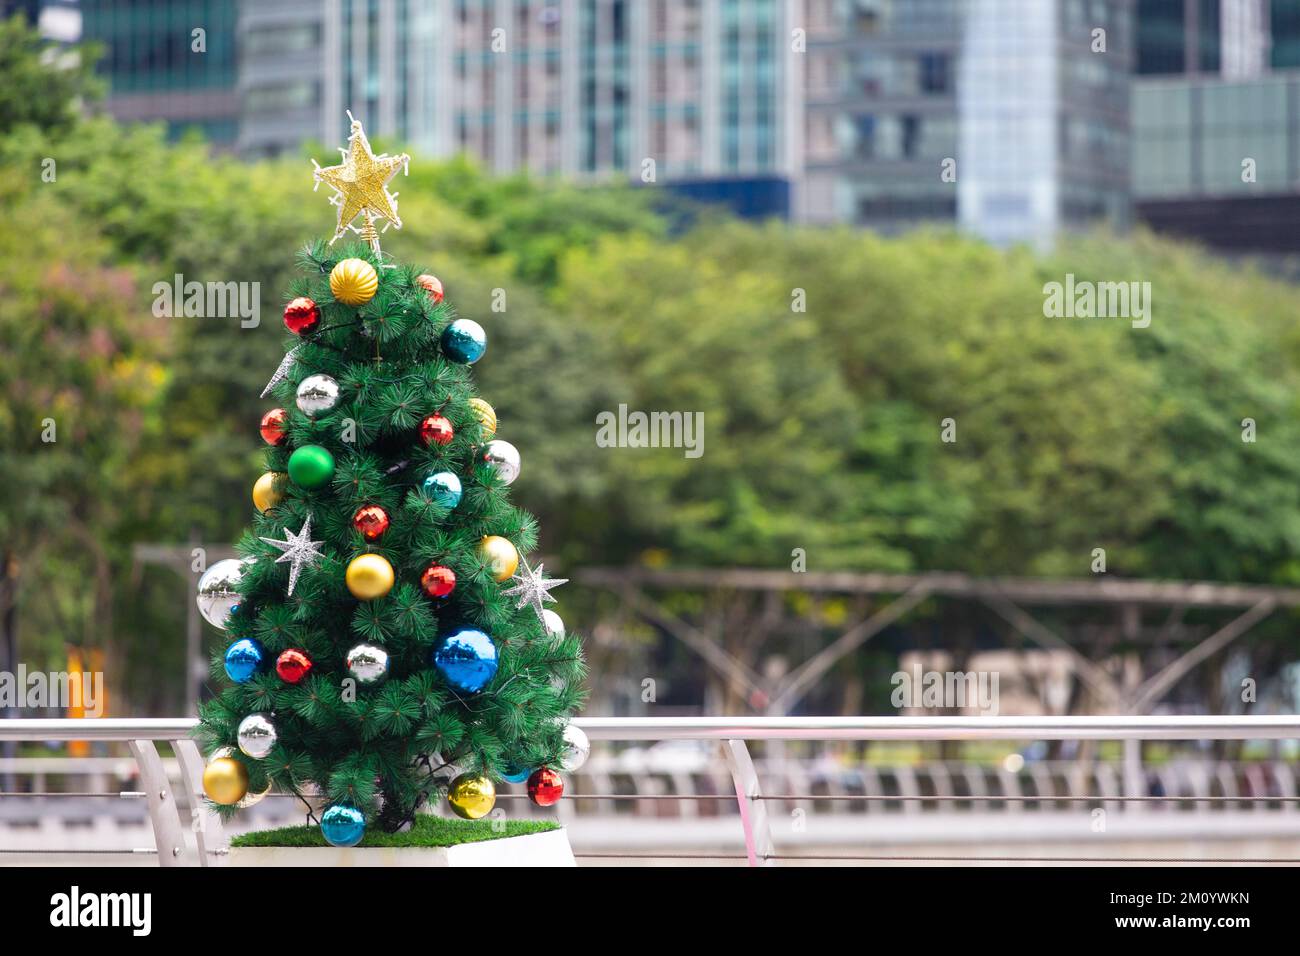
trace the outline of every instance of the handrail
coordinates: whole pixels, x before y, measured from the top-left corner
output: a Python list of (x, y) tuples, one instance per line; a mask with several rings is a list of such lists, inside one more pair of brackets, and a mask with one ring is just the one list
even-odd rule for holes
[(1029, 717), (908, 716), (882, 717), (772, 717), (578, 718), (573, 721), (593, 739), (632, 740), (715, 739), (773, 740), (1047, 740), (1261, 739), (1300, 738), (1300, 715), (1164, 716), (1097, 716)]
[(63, 741), (76, 740), (125, 741), (135, 739), (146, 739), (154, 741), (171, 741), (190, 738), (198, 724), (198, 718), (14, 718), (0, 720), (0, 741)]
[[(775, 858), (765, 801), (746, 743), (752, 740), (1224, 740), (1300, 738), (1300, 715), (1162, 716), (1107, 715), (1039, 717), (778, 717), (576, 718), (573, 723), (594, 740), (708, 740), (720, 742), (735, 788), (749, 865), (769, 865)], [(128, 742), (139, 767), (155, 833), (160, 864), (166, 866), (192, 862), (181, 831), (183, 824), (155, 746), (157, 741), (170, 741), (182, 766), (182, 782), (194, 807), (202, 807), (202, 761), (192, 737), (198, 721), (194, 718), (37, 719), (0, 719), (0, 740), (91, 740)], [(210, 811), (201, 811), (195, 829), (199, 866), (222, 858), (220, 821)]]
[[(781, 717), (579, 717), (572, 721), (593, 739), (630, 741), (699, 739), (703, 740), (1134, 740), (1178, 739), (1193, 740), (1300, 738), (1300, 715), (1156, 716), (1101, 715), (1094, 716), (1009, 717), (1005, 716)], [(136, 738), (167, 741), (189, 738), (199, 722), (194, 718), (112, 718), (46, 719), (0, 719), (0, 740), (123, 740)]]

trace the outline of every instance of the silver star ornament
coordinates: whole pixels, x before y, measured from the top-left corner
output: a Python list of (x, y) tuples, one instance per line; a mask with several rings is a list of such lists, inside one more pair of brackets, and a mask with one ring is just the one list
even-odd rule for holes
[(538, 617), (543, 620), (543, 607), (545, 602), (555, 603), (556, 599), (548, 593), (550, 589), (567, 582), (569, 579), (543, 579), (544, 565), (540, 564), (536, 569), (530, 568), (526, 559), (522, 559), (523, 571), (514, 575), (513, 580), (520, 582), (502, 593), (518, 597), (517, 608), (522, 608), (526, 605), (531, 605)]
[(266, 537), (259, 537), (263, 541), (284, 552), (276, 559), (276, 563), (290, 562), (290, 572), (287, 595), (292, 595), (298, 578), (302, 568), (314, 565), (317, 560), (323, 556), (318, 547), (325, 542), (310, 540), (311, 516), (307, 515), (300, 531), (296, 534), (285, 528), (285, 540), (278, 540)]
[(296, 345), (287, 352), (274, 374), (261, 393), (261, 397), (266, 397), (270, 392), (279, 382), (285, 378), (289, 370), (296, 360), (296, 355), (300, 347)]

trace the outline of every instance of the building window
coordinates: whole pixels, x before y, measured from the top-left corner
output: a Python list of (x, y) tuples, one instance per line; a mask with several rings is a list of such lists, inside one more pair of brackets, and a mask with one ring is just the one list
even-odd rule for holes
[(242, 53), (249, 57), (283, 56), (287, 54), (317, 50), (320, 44), (320, 30), (318, 24), (294, 25), (270, 27), (249, 33), (242, 41), (243, 45)]
[(912, 115), (904, 115), (900, 117), (901, 127), (901, 143), (900, 147), (902, 158), (911, 159), (918, 157), (918, 147), (920, 139), (921, 123), (919, 117)]
[(876, 123), (874, 115), (862, 115), (854, 118), (854, 156), (858, 159), (872, 159), (875, 155), (875, 141)]
[(1180, 73), (1186, 70), (1184, 39), (1184, 0), (1139, 0), (1137, 11), (1137, 72), (1141, 74), (1163, 74)]
[(950, 83), (949, 56), (944, 53), (936, 53), (930, 52), (921, 54), (919, 58), (920, 74), (920, 90), (926, 94), (944, 94), (950, 92)]
[(293, 83), (254, 88), (246, 92), (244, 101), (245, 109), (250, 113), (264, 113), (306, 108), (314, 105), (318, 95), (318, 85), (309, 81), (301, 81)]
[(1269, 9), (1272, 43), (1271, 59), (1273, 68), (1282, 69), (1300, 66), (1300, 4), (1274, 2)]

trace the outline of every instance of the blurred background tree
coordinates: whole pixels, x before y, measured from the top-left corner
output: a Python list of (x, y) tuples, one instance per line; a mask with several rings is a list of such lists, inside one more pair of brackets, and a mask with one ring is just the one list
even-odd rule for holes
[[(5, 205), (14, 222), (25, 226), (0, 233), (0, 351), (0, 385), (7, 400), (0, 407), (0, 485), (5, 491), (0, 514), (0, 559), (5, 572), (0, 604), (6, 662), (44, 662), (60, 654), (65, 643), (114, 650), (115, 638), (128, 633), (114, 618), (115, 598), (129, 554), (129, 536), (121, 533), (131, 518), (131, 497), (138, 477), (132, 462), (150, 430), (157, 428), (158, 400), (165, 388), (166, 330), (148, 314), (133, 311), (134, 279), (112, 263), (108, 246), (47, 197), (33, 196)], [(13, 652), (20, 633), (25, 638), (23, 657)]]
[(56, 44), (45, 41), (29, 27), (22, 14), (15, 14), (7, 20), (0, 19), (0, 122), (0, 136), (19, 126), (30, 124), (46, 129), (64, 131), (76, 125), (82, 108), (98, 101), (105, 91), (103, 82), (93, 71), (102, 51), (94, 44), (83, 45), (74, 50), (64, 51)]

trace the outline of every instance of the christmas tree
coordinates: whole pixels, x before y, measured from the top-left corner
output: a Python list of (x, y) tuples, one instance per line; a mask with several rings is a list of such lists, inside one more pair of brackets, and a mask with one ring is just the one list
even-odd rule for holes
[(374, 155), (359, 122), (354, 120), (341, 164), (314, 170), (315, 181), (333, 188), (339, 218), (334, 238), (307, 246), (284, 313), (290, 348), (264, 393), (280, 403), (261, 420), (261, 436), (269, 445), (266, 470), (252, 489), (257, 515), (237, 547), (241, 558), (216, 563), (200, 579), (198, 601), (205, 618), (226, 630), (229, 644), (214, 660), (213, 676), (224, 688), (201, 708), (199, 739), (208, 756), (204, 789), (223, 816), (277, 788), (324, 808), (319, 820), (324, 838), (336, 845), (354, 845), (372, 824), (390, 832), (410, 824), (420, 806), (444, 793), (459, 816), (478, 819), (493, 807), (496, 781), (526, 782), (533, 802), (549, 806), (563, 793), (559, 770), (573, 769), (586, 753), (585, 737), (566, 721), (582, 700), (583, 664), (579, 642), (546, 605), (556, 584), (522, 557), (537, 546), (538, 523), (508, 500), (507, 488), (520, 474), (519, 453), (496, 435), (496, 413), (475, 393), (469, 369), (486, 351), (486, 334), (475, 321), (455, 318), (436, 277), (382, 254), (376, 220), (401, 228), (389, 181), (410, 162), (407, 156)]

